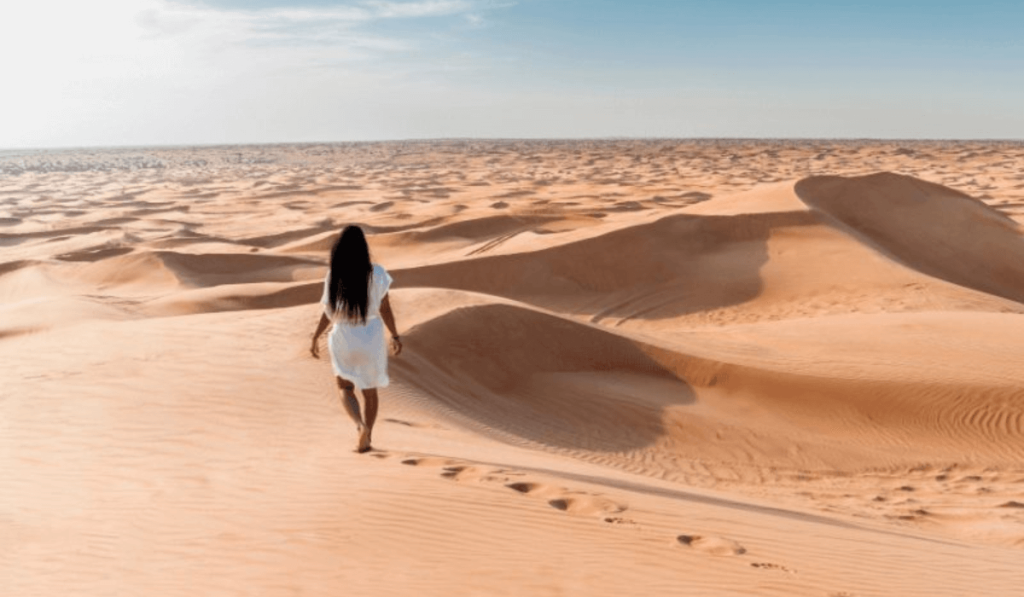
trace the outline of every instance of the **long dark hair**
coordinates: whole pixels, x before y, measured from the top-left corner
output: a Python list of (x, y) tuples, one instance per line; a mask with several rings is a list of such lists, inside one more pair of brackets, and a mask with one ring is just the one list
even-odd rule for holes
[(365, 323), (368, 306), (369, 286), (373, 271), (368, 246), (363, 232), (359, 226), (350, 225), (345, 227), (332, 249), (330, 263), (330, 286), (329, 297), (332, 307), (337, 311), (343, 312), (346, 319), (353, 322)]

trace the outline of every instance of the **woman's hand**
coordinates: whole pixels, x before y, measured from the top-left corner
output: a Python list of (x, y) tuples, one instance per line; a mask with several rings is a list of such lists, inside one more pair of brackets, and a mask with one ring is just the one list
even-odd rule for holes
[(330, 322), (326, 315), (322, 313), (316, 329), (313, 335), (310, 350), (311, 355), (316, 359), (319, 359), (319, 352), (318, 341), (321, 335), (326, 329)]
[(392, 310), (389, 299), (389, 294), (385, 294), (381, 301), (380, 310), (380, 314), (392, 338), (392, 347), (395, 356), (399, 355), (402, 350), (402, 344), (399, 338)]

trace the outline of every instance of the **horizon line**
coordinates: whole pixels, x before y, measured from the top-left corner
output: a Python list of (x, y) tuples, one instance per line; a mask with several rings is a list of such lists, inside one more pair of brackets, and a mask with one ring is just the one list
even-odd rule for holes
[(137, 149), (172, 149), (277, 146), (301, 146), (363, 144), (463, 142), (517, 142), (634, 141), (661, 142), (665, 141), (728, 142), (836, 142), (885, 143), (950, 143), (954, 142), (991, 143), (1024, 143), (1024, 138), (1005, 137), (1001, 138), (889, 137), (757, 137), (733, 136), (709, 137), (602, 136), (582, 137), (426, 137), (379, 139), (343, 140), (247, 142), (235, 143), (171, 143), (49, 146), (0, 147), (0, 152), (37, 151), (116, 150)]

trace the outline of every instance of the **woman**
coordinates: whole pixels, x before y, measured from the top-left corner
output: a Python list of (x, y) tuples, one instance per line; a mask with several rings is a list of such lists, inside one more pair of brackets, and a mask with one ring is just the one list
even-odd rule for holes
[[(356, 452), (363, 453), (371, 450), (371, 437), (378, 410), (377, 388), (389, 385), (387, 370), (387, 355), (383, 333), (385, 324), (391, 335), (393, 348), (396, 356), (401, 352), (402, 347), (389, 301), (388, 290), (393, 279), (381, 265), (371, 263), (368, 246), (362, 230), (357, 226), (347, 226), (332, 248), (329, 271), (325, 281), (322, 299), (323, 311), (312, 340), (311, 352), (314, 358), (319, 358), (318, 339), (329, 324), (334, 323), (328, 337), (328, 345), (334, 372), (345, 410), (356, 424), (359, 436)], [(361, 389), (365, 403), (365, 419), (361, 416), (359, 403), (355, 394), (355, 388)]]

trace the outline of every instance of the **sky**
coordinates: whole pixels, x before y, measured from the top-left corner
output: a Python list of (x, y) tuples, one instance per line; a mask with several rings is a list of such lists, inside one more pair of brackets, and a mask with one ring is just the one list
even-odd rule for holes
[(650, 137), (1024, 139), (1024, 4), (1018, 0), (932, 1), (685, 0), (7, 0), (0, 7), (0, 148), (313, 142), (440, 138), (567, 138)]

